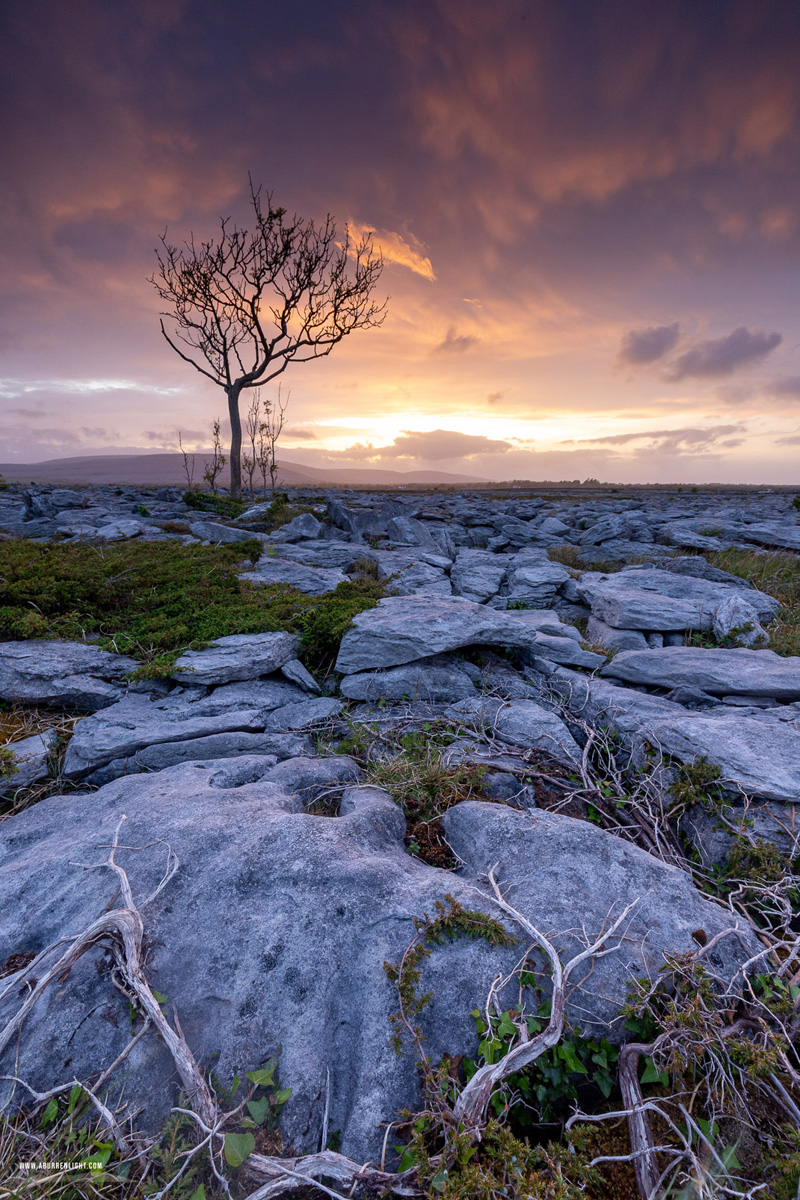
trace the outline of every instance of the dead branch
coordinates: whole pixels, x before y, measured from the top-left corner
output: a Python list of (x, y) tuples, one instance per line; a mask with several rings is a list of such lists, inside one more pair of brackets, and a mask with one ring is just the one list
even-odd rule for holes
[(628, 905), (608, 929), (596, 940), (563, 966), (555, 947), (531, 922), (505, 900), (495, 877), (496, 864), (490, 871), (488, 877), (493, 893), (491, 897), (479, 892), (484, 899), (495, 903), (515, 920), (545, 952), (551, 965), (552, 979), (551, 1016), (545, 1029), (528, 1041), (520, 1041), (496, 1064), (486, 1064), (478, 1070), (459, 1095), (454, 1108), (454, 1116), (478, 1141), (486, 1122), (486, 1110), (493, 1091), (507, 1077), (523, 1069), (560, 1041), (563, 1031), (566, 1003), (566, 985), (571, 973), (583, 962), (612, 952), (603, 948), (606, 942), (620, 927), (638, 902), (638, 898)]
[(62, 980), (86, 951), (105, 940), (110, 947), (123, 980), (134, 996), (139, 1006), (159, 1032), (171, 1054), (190, 1102), (203, 1118), (212, 1124), (216, 1113), (216, 1104), (197, 1063), (184, 1038), (175, 1031), (166, 1019), (146, 979), (142, 965), (143, 922), (134, 901), (126, 872), (115, 861), (120, 829), (126, 818), (124, 814), (117, 827), (107, 864), (117, 874), (125, 906), (101, 915), (76, 937), (54, 965), (47, 970), (0, 1033), (0, 1055), (23, 1023), (28, 1013), (53, 980)]

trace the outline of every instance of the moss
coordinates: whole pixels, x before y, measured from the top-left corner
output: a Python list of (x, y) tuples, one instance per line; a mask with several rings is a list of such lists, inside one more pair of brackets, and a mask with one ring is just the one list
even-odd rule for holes
[(176, 656), (188, 648), (199, 648), (220, 636), (286, 630), (300, 634), (300, 654), (311, 669), (327, 670), (335, 658), (341, 637), (355, 614), (375, 605), (384, 592), (378, 581), (344, 583), (322, 596), (310, 596), (280, 584), (258, 587), (238, 578), (238, 572), (257, 560), (262, 548), (260, 541), (245, 542), (230, 546), (183, 545), (173, 542), (124, 542), (101, 548), (82, 544), (38, 544), (19, 538), (0, 543), (0, 639), (60, 638), (83, 639), (92, 634), (102, 647), (131, 656), (141, 662), (144, 676), (168, 675)]

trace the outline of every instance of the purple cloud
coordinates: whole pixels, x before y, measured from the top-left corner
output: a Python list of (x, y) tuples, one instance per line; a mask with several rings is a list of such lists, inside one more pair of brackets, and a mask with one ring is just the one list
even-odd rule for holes
[(751, 331), (740, 325), (726, 336), (701, 342), (678, 357), (671, 366), (667, 374), (668, 380), (679, 381), (688, 377), (710, 377), (727, 375), (739, 368), (761, 359), (778, 346), (783, 341), (782, 334), (775, 332)]
[(678, 321), (666, 326), (656, 326), (630, 330), (623, 338), (620, 347), (619, 356), (622, 361), (632, 365), (642, 365), (651, 363), (661, 358), (675, 347), (680, 335), (680, 327)]

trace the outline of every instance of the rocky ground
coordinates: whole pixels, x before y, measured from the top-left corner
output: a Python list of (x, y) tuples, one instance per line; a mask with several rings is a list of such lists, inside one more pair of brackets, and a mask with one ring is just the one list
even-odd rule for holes
[[(18, 770), (5, 778), (10, 815), (1, 825), (0, 1024), (9, 1022), (36, 981), (45, 948), (78, 932), (116, 902), (117, 878), (106, 864), (116, 830), (122, 829), (119, 853), (148, 937), (147, 974), (202, 1067), (212, 1066), (224, 1085), (279, 1053), (281, 1083), (293, 1091), (282, 1117), (282, 1135), (298, 1149), (317, 1148), (335, 1130), (345, 1155), (380, 1161), (386, 1125), (421, 1102), (412, 1043), (396, 1055), (388, 1035), (398, 999), (382, 964), (399, 962), (420, 918), (450, 895), (466, 908), (502, 916), (486, 879), (491, 867), (517, 912), (549, 937), (565, 961), (632, 905), (610, 955), (586, 960), (569, 995), (566, 1017), (588, 1035), (624, 1040), (620, 1011), (633, 978), (656, 978), (666, 959), (714, 943), (706, 961), (723, 990), (743, 986), (742, 968), (763, 956), (764, 941), (738, 908), (698, 891), (698, 872), (719, 873), (741, 834), (791, 861), (796, 852), (795, 806), (800, 800), (800, 659), (768, 648), (779, 601), (707, 560), (711, 551), (800, 552), (800, 515), (786, 493), (641, 492), (336, 494), (291, 496), (305, 511), (272, 530), (267, 503), (255, 503), (235, 518), (189, 508), (178, 490), (27, 488), (0, 492), (0, 532), (9, 537), (102, 545), (128, 539), (217, 545), (257, 539), (265, 549), (243, 579), (320, 596), (365, 570), (385, 584), (385, 598), (356, 616), (326, 677), (308, 671), (292, 632), (237, 634), (180, 655), (166, 678), (129, 682), (138, 662), (87, 641), (35, 640), (0, 642), (0, 700), (75, 717), (68, 740), (57, 722), (7, 746)], [(129, 1046), (132, 1024), (108, 954), (97, 947), (72, 968), (67, 986), (47, 989), (5, 1041), (1, 1069), (43, 1092), (68, 1078), (93, 1079)], [(478, 939), (439, 946), (424, 971), (433, 998), (420, 1018), (430, 1059), (476, 1053), (471, 1009), (482, 1009), (499, 970), (507, 979), (500, 1007), (509, 1005), (522, 946), (498, 948)], [(114, 1105), (128, 1102), (141, 1129), (156, 1131), (178, 1095), (174, 1058), (162, 1040), (142, 1036), (106, 1086)], [(418, 755), (407, 771), (437, 769), (423, 817), (401, 801), (404, 744)], [(13, 800), (56, 771), (64, 786), (27, 808)]]

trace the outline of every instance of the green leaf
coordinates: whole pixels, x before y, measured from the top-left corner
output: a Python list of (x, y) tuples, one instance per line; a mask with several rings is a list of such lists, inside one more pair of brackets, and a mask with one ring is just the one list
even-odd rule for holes
[(398, 1167), (400, 1173), (415, 1166), (417, 1162), (417, 1159), (414, 1147), (410, 1146), (395, 1146), (396, 1151), (403, 1150)]
[(259, 1100), (247, 1102), (247, 1108), (254, 1122), (260, 1126), (266, 1118), (270, 1109), (270, 1101), (269, 1097), (265, 1097)]
[(741, 1170), (742, 1166), (736, 1155), (734, 1146), (730, 1145), (725, 1147), (720, 1156), (726, 1168), (729, 1172)]
[(566, 1065), (570, 1073), (577, 1074), (588, 1074), (587, 1068), (579, 1060), (571, 1043), (567, 1042), (558, 1046), (558, 1053)]
[(240, 1087), (241, 1081), (240, 1077), (236, 1073), (232, 1080), (230, 1092), (232, 1098), (235, 1097), (236, 1093)]
[(608, 1099), (611, 1093), (613, 1086), (613, 1081), (610, 1075), (606, 1074), (597, 1074), (594, 1081), (599, 1088), (606, 1099)]
[(516, 1027), (508, 1012), (504, 1012), (501, 1016), (497, 1030), (498, 1035), (504, 1039), (508, 1039), (516, 1037), (517, 1033)]
[(252, 1133), (237, 1134), (229, 1132), (225, 1134), (224, 1145), (224, 1155), (228, 1164), (235, 1168), (241, 1166), (255, 1148), (255, 1139)]
[(163, 1006), (168, 1001), (168, 996), (152, 988), (152, 993), (158, 1004)]
[(443, 1191), (445, 1185), (447, 1180), (447, 1169), (443, 1169), (432, 1178), (430, 1182), (430, 1186), (434, 1191), (439, 1192)]
[(40, 1128), (44, 1128), (55, 1119), (58, 1109), (58, 1105), (56, 1097), (52, 1097), (43, 1112), (40, 1121)]
[(191, 1197), (190, 1200), (206, 1200), (206, 1195), (204, 1185), (205, 1184), (201, 1183)]
[(93, 1175), (102, 1174), (102, 1170), (108, 1162), (112, 1154), (113, 1146), (113, 1142), (103, 1143), (94, 1142), (94, 1146), (98, 1148), (92, 1151), (91, 1157), (92, 1161), (99, 1162), (101, 1167), (91, 1169)]
[(274, 1067), (263, 1068), (247, 1073), (246, 1078), (258, 1086), (264, 1087), (268, 1087), (272, 1085), (274, 1081)]
[(249, 1117), (243, 1118), (241, 1123), (244, 1128), (253, 1129), (258, 1128), (257, 1123)]
[(67, 1113), (71, 1114), (74, 1110), (78, 1100), (84, 1092), (80, 1084), (75, 1084), (72, 1089), (69, 1096)]
[(272, 1092), (271, 1100), (275, 1109), (279, 1109), (290, 1097), (292, 1093), (292, 1088), (286, 1088), (284, 1089), (277, 1089), (273, 1094)]
[(663, 1071), (659, 1071), (651, 1057), (647, 1056), (645, 1059), (645, 1069), (640, 1080), (641, 1084), (652, 1083), (657, 1083), (665, 1085), (669, 1085), (669, 1076), (667, 1072)]

